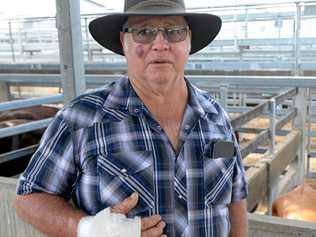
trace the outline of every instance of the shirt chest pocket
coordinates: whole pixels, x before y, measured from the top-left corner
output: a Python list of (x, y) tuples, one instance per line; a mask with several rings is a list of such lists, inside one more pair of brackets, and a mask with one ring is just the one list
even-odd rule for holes
[(103, 203), (105, 207), (114, 205), (119, 203), (129, 196), (134, 192), (138, 192), (140, 198), (137, 205), (129, 214), (130, 217), (137, 216), (147, 216), (152, 214), (154, 204), (153, 187), (153, 169), (151, 152), (147, 151), (122, 151), (124, 152), (110, 153), (105, 155), (101, 154), (98, 155), (97, 168), (100, 179), (99, 190), (101, 202)]
[(224, 205), (228, 205), (231, 201), (233, 181), (233, 174), (235, 162), (235, 158), (219, 158), (213, 159), (208, 157), (204, 157), (204, 184), (205, 196), (204, 200), (207, 206)]

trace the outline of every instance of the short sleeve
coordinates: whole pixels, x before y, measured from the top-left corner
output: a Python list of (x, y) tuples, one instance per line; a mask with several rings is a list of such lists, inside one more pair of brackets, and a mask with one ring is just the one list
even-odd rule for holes
[(46, 130), (42, 138), (38, 149), (34, 154), (25, 170), (20, 177), (17, 188), (17, 194), (22, 195), (38, 192), (45, 192), (58, 195), (68, 199), (71, 196), (72, 188), (76, 179), (77, 174), (74, 156), (74, 151), (72, 133), (70, 127), (68, 126), (61, 113), (59, 113)]
[(244, 199), (248, 196), (248, 183), (247, 183), (245, 171), (243, 166), (240, 152), (239, 147), (237, 144), (236, 151), (236, 161), (233, 173), (233, 177), (232, 194), (232, 202), (238, 201)]
[(228, 129), (228, 132), (232, 139), (234, 143), (235, 147), (236, 160), (235, 165), (233, 172), (232, 196), (231, 201), (234, 202), (239, 201), (246, 198), (248, 195), (248, 184), (246, 178), (245, 170), (244, 167), (242, 163), (242, 158), (240, 150), (240, 147), (237, 141), (233, 127), (232, 127), (227, 114), (226, 112), (224, 113)]

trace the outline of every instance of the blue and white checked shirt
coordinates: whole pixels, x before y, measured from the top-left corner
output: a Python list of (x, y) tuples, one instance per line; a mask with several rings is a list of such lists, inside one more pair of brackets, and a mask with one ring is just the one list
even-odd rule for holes
[[(19, 181), (17, 193), (21, 195), (36, 192), (45, 192), (59, 195), (67, 199), (72, 198), (75, 204), (88, 214), (92, 215), (109, 206), (115, 205), (136, 191), (141, 195), (137, 207), (130, 212), (129, 216), (147, 216), (159, 213), (167, 224), (164, 232), (169, 237), (183, 236), (198, 237), (221, 237), (228, 236), (230, 229), (228, 204), (245, 198), (247, 194), (247, 185), (238, 146), (226, 114), (214, 99), (188, 82), (189, 100), (184, 116), (180, 134), (180, 150), (176, 154), (163, 130), (151, 115), (132, 88), (126, 76), (117, 82), (98, 90), (90, 92), (79, 97), (59, 112), (44, 134), (39, 147)], [(214, 139), (234, 141), (236, 152), (234, 158), (223, 158), (212, 159), (208, 147)]]

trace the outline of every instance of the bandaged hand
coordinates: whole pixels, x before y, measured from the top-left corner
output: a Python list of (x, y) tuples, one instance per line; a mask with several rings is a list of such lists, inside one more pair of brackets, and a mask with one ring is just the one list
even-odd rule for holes
[(133, 193), (132, 195), (124, 200), (120, 203), (111, 208), (107, 208), (101, 211), (94, 216), (83, 217), (80, 221), (77, 229), (78, 237), (165, 237), (167, 236), (162, 234), (165, 226), (165, 223), (161, 220), (161, 216), (156, 215), (149, 217), (142, 218), (136, 217), (132, 219), (124, 216), (137, 205), (138, 199), (138, 193)]

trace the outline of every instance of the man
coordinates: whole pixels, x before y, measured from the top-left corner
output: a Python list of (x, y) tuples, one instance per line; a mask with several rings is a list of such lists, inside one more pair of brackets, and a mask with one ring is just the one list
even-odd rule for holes
[[(95, 40), (106, 48), (126, 57), (128, 68), (127, 75), (117, 82), (99, 90), (82, 95), (59, 112), (47, 130), (38, 149), (25, 172), (20, 179), (16, 204), (18, 214), (41, 231), (51, 236), (151, 236), (188, 236), (192, 237), (205, 236), (223, 237), (246, 236), (247, 229), (245, 197), (247, 196), (247, 186), (238, 146), (226, 114), (212, 97), (192, 85), (184, 76), (184, 68), (190, 54), (198, 51), (210, 43), (220, 31), (221, 20), (216, 16), (208, 14), (186, 13), (183, 0), (126, 0), (124, 13), (113, 14), (96, 19), (90, 23), (90, 31)], [(67, 203), (70, 198), (78, 209), (73, 208)]]

